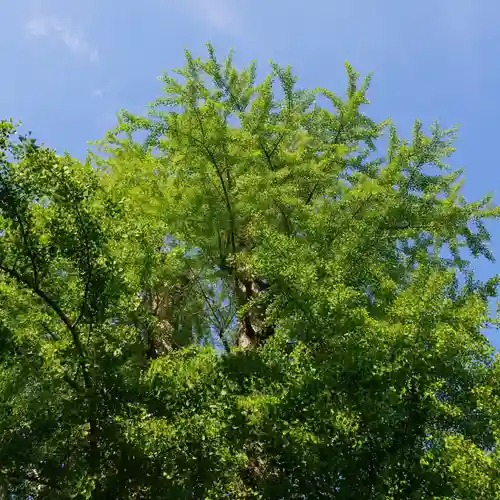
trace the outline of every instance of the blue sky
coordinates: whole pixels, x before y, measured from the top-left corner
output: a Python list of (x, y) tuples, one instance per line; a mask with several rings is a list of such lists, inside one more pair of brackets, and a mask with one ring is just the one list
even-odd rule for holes
[[(114, 123), (116, 111), (123, 107), (137, 113), (162, 90), (157, 78), (163, 71), (183, 65), (183, 48), (188, 48), (197, 55), (205, 55), (204, 42), (211, 40), (222, 57), (230, 47), (236, 48), (236, 63), (247, 63), (256, 57), (263, 71), (269, 58), (283, 64), (292, 64), (302, 86), (323, 86), (341, 92), (345, 84), (343, 61), (348, 60), (362, 73), (375, 71), (370, 95), (372, 116), (377, 119), (392, 117), (401, 132), (408, 134), (415, 118), (419, 117), (427, 124), (438, 118), (443, 126), (462, 124), (452, 164), (466, 167), (465, 193), (470, 200), (490, 191), (500, 191), (500, 178), (493, 146), (500, 142), (500, 100), (497, 95), (500, 84), (500, 3), (496, 0), (424, 0), (411, 2), (396, 0), (358, 0), (354, 2), (330, 0), (184, 0), (102, 1), (70, 2), (66, 0), (3, 0), (2, 5), (1, 55), (0, 104), (1, 116), (18, 119), (38, 137), (61, 152), (65, 149), (80, 157), (86, 153), (86, 141), (100, 138)], [(500, 271), (499, 264), (478, 263), (476, 269), (482, 278)], [(495, 253), (500, 257), (500, 221), (490, 225)], [(490, 332), (494, 344), (500, 348), (500, 333)]]

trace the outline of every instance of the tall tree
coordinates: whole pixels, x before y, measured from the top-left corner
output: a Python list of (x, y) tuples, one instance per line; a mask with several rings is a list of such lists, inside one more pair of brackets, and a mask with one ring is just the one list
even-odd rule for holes
[[(454, 130), (442, 130), (436, 123), (427, 135), (417, 120), (411, 141), (400, 138), (389, 120), (377, 124), (363, 113), (369, 83), (346, 64), (348, 84), (345, 98), (325, 89), (299, 90), (290, 68), (271, 63), (271, 74), (257, 84), (255, 63), (240, 71), (234, 67), (231, 54), (220, 64), (211, 45), (207, 61), (186, 53), (186, 67), (163, 77), (165, 95), (154, 102), (145, 118), (122, 111), (119, 124), (99, 144), (101, 149), (84, 164), (15, 134), (14, 125), (3, 121), (0, 148), (0, 258), (2, 311), (0, 315), (0, 482), (6, 495), (29, 495), (39, 498), (343, 498), (500, 498), (498, 442), (500, 398), (497, 359), (481, 328), (496, 321), (488, 317), (488, 300), (496, 295), (497, 277), (482, 283), (475, 278), (468, 259), (481, 256), (493, 260), (484, 221), (500, 214), (489, 198), (470, 203), (461, 195), (461, 171), (453, 171), (443, 162), (453, 151)], [(376, 147), (384, 133), (389, 133), (389, 149), (382, 155)]]

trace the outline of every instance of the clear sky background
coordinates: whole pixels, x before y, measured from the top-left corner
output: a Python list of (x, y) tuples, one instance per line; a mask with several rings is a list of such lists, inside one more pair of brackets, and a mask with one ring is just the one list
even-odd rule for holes
[[(496, 199), (500, 202), (500, 176), (496, 148), (500, 143), (500, 2), (496, 0), (309, 0), (305, 2), (296, 0), (100, 0), (0, 0), (0, 45), (0, 117), (19, 120), (40, 139), (61, 152), (66, 149), (75, 156), (83, 157), (87, 148), (86, 141), (100, 138), (115, 122), (115, 114), (121, 107), (137, 113), (162, 92), (158, 78), (161, 72), (184, 65), (183, 49), (188, 48), (196, 55), (206, 55), (204, 42), (212, 41), (222, 59), (231, 47), (236, 49), (235, 63), (243, 65), (256, 58), (263, 73), (269, 58), (291, 66), (299, 76), (299, 86), (323, 86), (340, 93), (345, 87), (344, 61), (348, 60), (362, 73), (374, 70), (370, 115), (377, 120), (392, 116), (400, 132), (408, 135), (415, 118), (420, 117), (426, 125), (438, 118), (443, 126), (462, 125), (452, 164), (466, 167), (465, 193), (469, 201), (491, 191), (497, 191)], [(500, 221), (490, 224), (493, 249), (500, 260), (500, 225)], [(481, 278), (500, 272), (500, 264), (477, 263), (476, 268)], [(487, 332), (496, 346), (500, 348), (500, 332)]]

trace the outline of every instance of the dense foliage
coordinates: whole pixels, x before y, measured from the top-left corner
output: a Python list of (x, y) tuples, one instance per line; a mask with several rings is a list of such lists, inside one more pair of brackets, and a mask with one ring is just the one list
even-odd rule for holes
[[(84, 163), (17, 134), (13, 122), (0, 122), (0, 492), (3, 498), (215, 499), (219, 498), (500, 499), (500, 406), (499, 363), (481, 329), (496, 322), (488, 316), (488, 300), (496, 295), (497, 278), (482, 283), (473, 276), (468, 258), (482, 257), (492, 260), (484, 221), (500, 215), (489, 198), (468, 203), (461, 193), (460, 171), (453, 171), (443, 162), (453, 151), (454, 132), (434, 125), (428, 135), (417, 120), (411, 140), (400, 139), (390, 121), (375, 123), (362, 112), (369, 83), (346, 64), (348, 84), (345, 98), (325, 89), (299, 90), (290, 68), (272, 64), (271, 74), (257, 83), (255, 63), (239, 72), (229, 58), (219, 64), (211, 45), (207, 61), (187, 55), (187, 67), (163, 77), (164, 95), (152, 104), (147, 117), (120, 112), (118, 126), (107, 135)], [(384, 134), (389, 138), (387, 152), (376, 148)]]

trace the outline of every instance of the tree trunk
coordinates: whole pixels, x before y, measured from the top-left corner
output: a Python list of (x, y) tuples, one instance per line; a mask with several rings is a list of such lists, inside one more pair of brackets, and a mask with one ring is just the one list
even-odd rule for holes
[[(237, 338), (237, 345), (242, 348), (255, 347), (263, 343), (274, 334), (274, 327), (266, 324), (266, 305), (259, 300), (259, 295), (269, 288), (268, 282), (255, 278), (253, 279), (236, 279), (239, 302), (240, 307), (248, 307), (242, 319), (239, 326)], [(249, 307), (248, 303), (253, 302)]]

